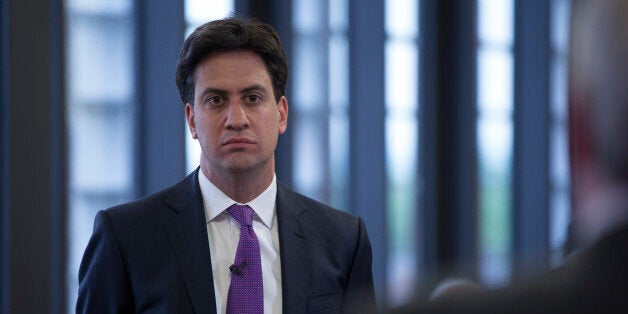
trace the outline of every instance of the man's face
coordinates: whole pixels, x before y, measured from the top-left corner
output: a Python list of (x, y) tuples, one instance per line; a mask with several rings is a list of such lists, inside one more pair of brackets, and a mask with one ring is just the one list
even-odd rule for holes
[(287, 124), (288, 104), (284, 95), (276, 102), (270, 76), (262, 59), (251, 51), (216, 52), (200, 63), (195, 70), (195, 93), (194, 104), (186, 104), (186, 115), (192, 137), (199, 140), (202, 151), (201, 167), (207, 176), (236, 174), (254, 171), (274, 171), (274, 153), (279, 135), (285, 131)]

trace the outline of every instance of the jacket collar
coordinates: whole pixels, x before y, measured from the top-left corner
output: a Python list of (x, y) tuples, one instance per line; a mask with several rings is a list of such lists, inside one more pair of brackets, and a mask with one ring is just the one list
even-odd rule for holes
[(307, 301), (307, 293), (309, 289), (309, 261), (310, 259), (308, 246), (302, 224), (301, 216), (307, 208), (298, 195), (278, 182), (277, 187), (277, 209), (279, 233), (282, 276), (282, 291), (283, 313), (296, 313), (301, 312)]
[[(195, 312), (200, 313), (215, 313), (216, 304), (209, 247), (202, 196), (198, 182), (198, 168), (175, 186), (165, 201), (171, 208), (178, 213), (178, 216), (165, 224), (166, 229), (176, 256), (180, 271), (189, 297)], [(309, 251), (307, 242), (302, 226), (302, 214), (306, 211), (307, 207), (301, 200), (300, 196), (278, 182), (277, 187), (277, 209), (281, 260), (283, 313), (294, 313), (301, 312), (307, 301), (307, 293), (309, 289)]]
[(202, 197), (198, 181), (198, 168), (174, 187), (168, 196), (166, 202), (178, 215), (170, 221), (166, 222), (165, 226), (172, 246), (174, 250), (184, 284), (193, 307), (196, 313), (215, 313), (216, 307), (211, 261)]

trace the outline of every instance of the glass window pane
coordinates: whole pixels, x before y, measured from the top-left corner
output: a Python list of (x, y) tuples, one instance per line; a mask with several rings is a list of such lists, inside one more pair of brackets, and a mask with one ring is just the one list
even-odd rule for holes
[(108, 14), (100, 18), (91, 13), (77, 12), (70, 15), (68, 19), (68, 38), (67, 42), (68, 48), (68, 72), (69, 98), (79, 103), (110, 102), (122, 102), (131, 98), (133, 85), (133, 55), (128, 52), (133, 50), (132, 34), (129, 30), (132, 26), (132, 20), (126, 17), (130, 12), (117, 16)]
[(330, 20), (343, 19), (330, 25), (332, 34), (329, 40), (329, 62), (328, 69), (329, 77), (328, 82), (330, 117), (329, 124), (329, 161), (330, 177), (329, 202), (331, 206), (345, 210), (349, 209), (349, 195), (348, 191), (349, 177), (349, 117), (348, 113), (349, 107), (349, 49), (347, 37), (345, 33), (347, 25), (347, 5), (345, 0), (330, 1)]
[(325, 120), (314, 113), (309, 113), (307, 118), (303, 118), (299, 119), (292, 131), (300, 144), (295, 145), (294, 158), (294, 168), (299, 170), (294, 173), (295, 183), (295, 188), (300, 192), (318, 199), (326, 192), (321, 190), (327, 186), (325, 180), (325, 172), (321, 170), (326, 168), (325, 159), (326, 151), (320, 147), (326, 147), (325, 142), (326, 138), (323, 137), (324, 132), (320, 132), (328, 127)]
[(510, 162), (512, 155), (512, 143), (513, 137), (512, 126), (512, 122), (508, 116), (494, 115), (485, 115), (481, 114), (478, 124), (478, 148), (481, 164), (498, 172), (510, 172)]
[(552, 0), (552, 8), (551, 39), (553, 43), (554, 47), (556, 51), (562, 54), (566, 53), (568, 49), (569, 35), (569, 24), (570, 10), (571, 0)]
[(477, 93), (478, 109), (477, 140), (478, 147), (479, 211), (479, 236), (480, 280), (489, 286), (502, 284), (509, 280), (512, 231), (511, 216), (512, 211), (511, 192), (513, 133), (512, 113), (513, 109), (513, 55), (511, 47), (513, 42), (513, 0), (478, 0), (478, 36), (479, 46), (477, 54), (478, 89)]
[(417, 117), (413, 114), (388, 114), (386, 121), (386, 159), (388, 187), (387, 197), (389, 236), (388, 280), (388, 298), (391, 305), (400, 305), (410, 300), (417, 276), (417, 258), (416, 254), (417, 224), (417, 174), (418, 133)]
[(418, 102), (418, 53), (416, 43), (407, 41), (395, 40), (386, 42), (386, 82), (386, 104), (388, 108), (411, 110), (416, 109)]
[(386, 0), (385, 5), (385, 23), (387, 38), (385, 45), (385, 106), (386, 110), (385, 129), (385, 147), (386, 151), (388, 240), (389, 254), (387, 261), (387, 300), (390, 306), (400, 305), (409, 301), (417, 279), (417, 238), (418, 152), (418, 88), (419, 84), (418, 47), (418, 1), (410, 0)]
[(332, 111), (329, 123), (329, 143), (330, 165), (330, 197), (329, 204), (333, 207), (344, 210), (349, 210), (348, 188), (349, 180), (349, 118), (346, 110), (342, 109)]
[(329, 98), (326, 94), (327, 80), (326, 67), (325, 61), (322, 57), (327, 53), (325, 46), (325, 42), (319, 37), (302, 35), (295, 39), (295, 45), (294, 55), (292, 63), (294, 91), (293, 102), (296, 102), (296, 110), (305, 109), (312, 110), (320, 107)]
[(509, 114), (512, 109), (513, 85), (513, 65), (512, 54), (509, 50), (486, 48), (482, 47), (478, 52), (478, 103), (480, 111), (491, 111)]
[(560, 121), (564, 124), (567, 119), (567, 64), (566, 55), (555, 55), (552, 66), (551, 89), (552, 87), (551, 96), (551, 113), (553, 120)]
[[(293, 3), (293, 25), (297, 33), (319, 33), (324, 31), (326, 24), (322, 24), (329, 19), (325, 15), (324, 9), (326, 8), (325, 1), (315, 0), (295, 0)], [(342, 6), (338, 7), (342, 9)], [(333, 21), (337, 23), (339, 21)]]
[(513, 0), (478, 0), (478, 37), (486, 43), (501, 45), (512, 45), (514, 36), (513, 27)]
[(478, 122), (479, 160), (479, 175), (480, 205), (479, 209), (480, 225), (479, 233), (480, 239), (479, 243), (480, 251), (480, 274), (483, 282), (488, 285), (497, 285), (503, 283), (509, 279), (510, 271), (510, 259), (512, 235), (511, 218), (511, 180), (512, 122), (506, 117), (481, 117)]
[(551, 195), (550, 230), (550, 247), (553, 251), (551, 258), (551, 262), (553, 266), (558, 266), (564, 262), (566, 252), (564, 246), (567, 241), (568, 235), (568, 227), (570, 220), (570, 203), (569, 194), (566, 189)]
[(387, 0), (385, 3), (385, 23), (386, 31), (389, 36), (410, 37), (416, 37), (418, 33), (418, 4), (416, 0)]
[(186, 24), (194, 26), (197, 26), (211, 20), (219, 19), (228, 16), (234, 12), (234, 5), (233, 0), (185, 0), (184, 6), (185, 18)]
[(335, 35), (330, 38), (329, 45), (329, 63), (328, 70), (330, 74), (328, 82), (329, 100), (332, 107), (341, 106), (348, 110), (349, 98), (349, 71), (348, 67), (349, 59), (349, 49), (346, 36), (339, 35)]
[(346, 32), (348, 29), (348, 0), (334, 0), (329, 2), (329, 26), (332, 32)]
[(569, 167), (568, 144), (567, 128), (564, 121), (556, 124), (552, 127), (550, 143), (551, 154), (550, 173), (551, 181), (554, 189), (561, 190), (566, 190), (569, 186), (570, 171)]
[(66, 0), (65, 4), (68, 12), (77, 13), (81, 13), (87, 15), (91, 13), (99, 15), (110, 15), (119, 16), (128, 14), (131, 10), (133, 6), (133, 2), (126, 0)]

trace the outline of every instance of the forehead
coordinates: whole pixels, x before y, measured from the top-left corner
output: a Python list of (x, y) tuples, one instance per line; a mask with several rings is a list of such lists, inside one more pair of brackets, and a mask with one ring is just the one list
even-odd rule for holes
[(194, 74), (196, 91), (209, 87), (216, 88), (227, 88), (232, 87), (234, 88), (256, 84), (271, 88), (271, 78), (264, 62), (262, 58), (253, 52), (245, 50), (237, 50), (239, 51), (221, 52), (214, 53), (203, 60), (196, 68)]

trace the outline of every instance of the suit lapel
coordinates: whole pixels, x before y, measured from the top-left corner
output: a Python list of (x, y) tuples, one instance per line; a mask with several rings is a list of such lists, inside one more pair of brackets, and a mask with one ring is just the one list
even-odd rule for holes
[(203, 203), (198, 182), (198, 169), (179, 183), (168, 197), (167, 202), (170, 207), (178, 213), (177, 217), (165, 224), (166, 229), (176, 256), (179, 267), (189, 298), (196, 313), (215, 313), (216, 307), (211, 262)]
[(292, 192), (282, 185), (278, 183), (277, 204), (277, 209), (280, 245), (281, 264), (282, 274), (282, 285), (283, 313), (297, 313), (302, 311), (307, 301), (307, 293), (309, 289), (309, 261), (310, 259), (308, 245), (301, 224), (299, 216), (305, 209), (304, 205), (299, 201), (296, 194)]

